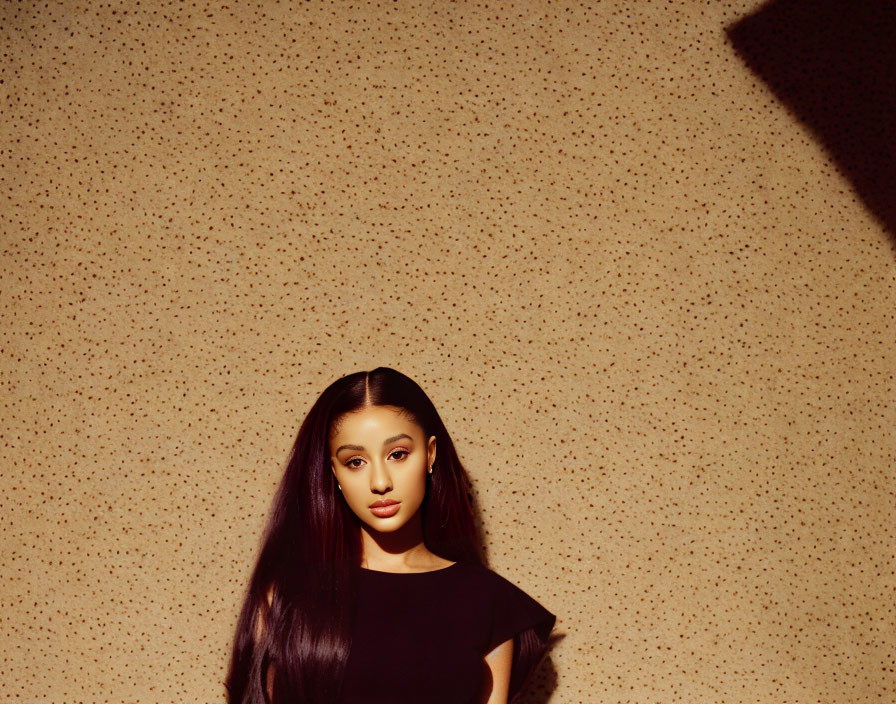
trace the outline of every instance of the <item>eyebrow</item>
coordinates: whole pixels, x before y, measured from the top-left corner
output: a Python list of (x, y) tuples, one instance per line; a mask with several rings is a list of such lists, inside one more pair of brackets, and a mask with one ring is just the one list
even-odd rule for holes
[[(403, 438), (413, 441), (412, 437), (404, 433), (402, 433), (389, 438), (388, 438), (383, 442), (383, 446), (385, 446)], [(355, 451), (363, 451), (366, 449), (362, 446), (347, 444), (339, 446), (334, 454), (337, 454), (344, 449), (349, 449)]]

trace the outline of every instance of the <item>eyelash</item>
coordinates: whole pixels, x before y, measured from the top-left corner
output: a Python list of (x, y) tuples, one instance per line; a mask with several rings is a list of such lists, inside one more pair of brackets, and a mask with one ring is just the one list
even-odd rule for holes
[[(411, 453), (409, 451), (402, 449), (396, 449), (391, 452), (389, 456), (391, 456), (397, 453), (404, 453), (405, 457)], [(345, 463), (347, 467), (355, 469), (359, 467), (350, 463), (361, 459), (359, 458), (352, 458)], [(403, 461), (404, 457), (402, 457), (397, 461)]]

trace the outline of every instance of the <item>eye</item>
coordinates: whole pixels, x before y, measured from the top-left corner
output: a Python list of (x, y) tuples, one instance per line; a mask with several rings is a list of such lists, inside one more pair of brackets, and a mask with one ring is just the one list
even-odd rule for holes
[[(410, 452), (403, 449), (395, 449), (387, 457), (396, 457), (396, 461), (403, 461)], [(354, 463), (362, 463), (365, 461), (361, 458), (356, 457), (344, 462), (345, 466), (354, 469), (358, 468), (362, 465)]]

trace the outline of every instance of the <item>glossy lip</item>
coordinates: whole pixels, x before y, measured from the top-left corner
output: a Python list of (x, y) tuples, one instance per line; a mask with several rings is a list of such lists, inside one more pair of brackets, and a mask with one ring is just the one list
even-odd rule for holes
[(386, 505), (374, 505), (370, 507), (371, 512), (379, 517), (389, 517), (395, 515), (400, 508), (400, 502), (391, 501)]
[(372, 503), (369, 507), (372, 508), (378, 507), (382, 507), (394, 504), (399, 503), (398, 501), (391, 499), (386, 499), (384, 500), (378, 500)]

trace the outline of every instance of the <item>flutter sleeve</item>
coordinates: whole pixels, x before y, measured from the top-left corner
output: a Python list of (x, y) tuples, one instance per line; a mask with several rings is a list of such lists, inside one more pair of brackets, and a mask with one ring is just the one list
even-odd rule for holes
[(512, 637), (517, 636), (531, 629), (543, 645), (547, 643), (548, 637), (555, 623), (557, 617), (532, 597), (507, 579), (493, 572), (492, 619), (487, 652)]
[(512, 704), (519, 703), (526, 683), (547, 650), (547, 642), (557, 617), (528, 594), (511, 582), (491, 571), (493, 578), (493, 601), (489, 643), (486, 653), (507, 640), (513, 637), (513, 652), (508, 701)]

